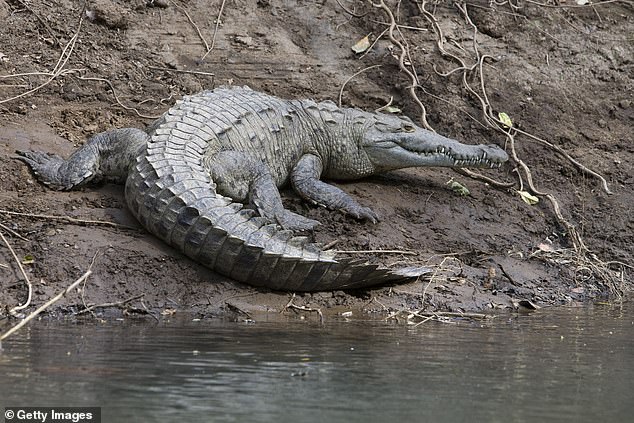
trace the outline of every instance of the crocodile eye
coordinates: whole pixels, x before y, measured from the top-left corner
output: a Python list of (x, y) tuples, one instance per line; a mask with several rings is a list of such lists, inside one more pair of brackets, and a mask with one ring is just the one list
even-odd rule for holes
[(416, 129), (415, 126), (412, 125), (407, 123), (403, 123), (401, 129), (405, 132), (415, 132)]

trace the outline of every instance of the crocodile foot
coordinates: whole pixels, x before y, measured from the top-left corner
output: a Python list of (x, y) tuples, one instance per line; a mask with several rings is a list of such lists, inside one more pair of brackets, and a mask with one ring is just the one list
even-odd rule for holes
[(288, 230), (306, 231), (313, 230), (320, 222), (305, 217), (285, 209), (281, 209), (283, 210), (275, 214), (275, 219), (279, 225)]
[(55, 189), (67, 189), (71, 188), (70, 183), (64, 180), (59, 175), (59, 169), (64, 165), (65, 161), (62, 157), (52, 154), (35, 151), (15, 151), (18, 155), (15, 158), (29, 165), (34, 174), (37, 176), (39, 181)]
[(346, 208), (345, 212), (349, 214), (355, 218), (361, 220), (369, 220), (374, 224), (378, 223), (380, 219), (377, 213), (372, 210), (371, 208), (357, 205), (358, 204), (353, 204), (353, 207)]

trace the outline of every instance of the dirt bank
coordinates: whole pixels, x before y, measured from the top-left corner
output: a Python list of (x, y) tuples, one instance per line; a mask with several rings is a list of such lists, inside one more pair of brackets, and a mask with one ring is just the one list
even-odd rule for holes
[[(108, 221), (132, 228), (72, 223), (53, 219), (0, 213), (1, 228), (35, 286), (29, 313), (91, 268), (93, 273), (82, 291), (72, 292), (50, 310), (73, 311), (88, 305), (135, 299), (128, 304), (133, 310), (170, 313), (174, 310), (191, 310), (206, 314), (242, 311), (282, 310), (290, 294), (257, 290), (234, 282), (194, 263), (144, 232), (126, 210), (120, 186), (107, 185), (76, 192), (52, 192), (36, 183), (26, 166), (12, 158), (15, 149), (37, 149), (67, 155), (95, 132), (126, 126), (144, 127), (183, 95), (222, 84), (243, 84), (281, 97), (337, 100), (343, 84), (342, 104), (372, 110), (390, 102), (415, 119), (421, 112), (409, 92), (412, 74), (421, 86), (416, 92), (426, 106), (428, 123), (439, 133), (471, 143), (497, 143), (511, 151), (510, 139), (484, 120), (481, 99), (489, 102), (493, 117), (504, 111), (516, 127), (556, 147), (519, 133), (514, 138), (517, 158), (498, 170), (482, 173), (498, 181), (514, 182), (513, 188), (497, 188), (446, 169), (405, 170), (339, 186), (375, 209), (383, 219), (376, 226), (304, 204), (290, 192), (285, 193), (286, 206), (321, 222), (315, 240), (345, 251), (398, 250), (404, 253), (377, 254), (353, 253), (389, 265), (406, 262), (429, 263), (438, 269), (433, 279), (361, 292), (298, 295), (293, 302), (330, 311), (404, 309), (470, 311), (512, 307), (513, 301), (524, 299), (540, 305), (557, 305), (589, 300), (629, 286), (627, 269), (634, 261), (633, 123), (634, 9), (631, 2), (614, 2), (579, 8), (572, 0), (541, 6), (524, 0), (492, 8), (485, 1), (474, 1), (461, 8), (448, 1), (428, 2), (423, 10), (413, 1), (386, 4), (400, 26), (392, 31), (396, 41), (406, 40), (407, 54), (401, 57), (399, 47), (385, 32), (390, 15), (365, 1), (326, 1), (238, 0), (225, 2), (219, 21), (220, 1), (90, 1), (56, 0), (41, 2), (0, 0), (0, 75), (0, 97), (0, 209), (16, 212)], [(1, 314), (27, 299), (26, 285), (9, 249), (0, 245)], [(557, 218), (547, 197), (539, 194), (537, 205), (524, 202), (517, 191), (529, 191), (527, 174), (517, 160), (526, 163), (537, 189), (555, 197), (565, 220), (575, 226), (591, 253), (575, 254), (569, 226)], [(600, 181), (555, 151), (558, 146), (581, 164), (604, 176), (613, 195), (603, 191)], [(354, 53), (350, 47), (370, 33), (370, 42), (382, 37), (364, 53)], [(453, 179), (469, 189), (469, 196), (461, 196), (447, 183)], [(399, 69), (399, 57), (411, 76)], [(480, 74), (486, 86), (486, 98), (481, 89)], [(474, 27), (478, 31), (474, 50)]]

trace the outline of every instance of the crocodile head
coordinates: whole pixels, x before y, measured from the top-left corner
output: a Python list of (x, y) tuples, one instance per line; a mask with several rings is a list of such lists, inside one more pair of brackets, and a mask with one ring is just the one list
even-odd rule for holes
[(467, 145), (421, 128), (414, 124), (409, 118), (376, 113), (368, 120), (361, 143), (362, 148), (374, 168), (374, 174), (390, 170), (411, 167), (433, 166), (456, 167), (474, 167), (493, 168), (498, 167), (508, 159), (507, 152), (495, 145)]

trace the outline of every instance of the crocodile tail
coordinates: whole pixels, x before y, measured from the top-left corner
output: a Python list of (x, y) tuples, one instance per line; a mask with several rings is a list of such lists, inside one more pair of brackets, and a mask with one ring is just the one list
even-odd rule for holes
[(424, 273), (426, 269), (405, 273), (367, 264), (363, 261), (350, 259), (336, 260), (330, 252), (321, 250), (304, 237), (298, 237), (248, 210), (215, 192), (211, 179), (205, 172), (192, 164), (188, 167), (173, 161), (161, 160), (153, 154), (139, 158), (126, 183), (126, 198), (130, 209), (145, 228), (158, 237), (196, 261), (228, 277), (251, 285), (286, 291), (320, 291), (363, 288), (389, 283), (405, 281)]

